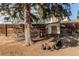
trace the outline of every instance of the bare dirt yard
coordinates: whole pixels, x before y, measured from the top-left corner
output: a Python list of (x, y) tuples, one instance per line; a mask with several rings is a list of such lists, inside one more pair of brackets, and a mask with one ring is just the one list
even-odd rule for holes
[(0, 55), (5, 56), (75, 56), (79, 55), (79, 46), (75, 47), (70, 47), (58, 50), (50, 51), (52, 50), (41, 50), (41, 44), (44, 43), (48, 43), (51, 47), (51, 44), (50, 39), (39, 41), (34, 44), (30, 46), (26, 46), (24, 40), (22, 40), (18, 41), (16, 37), (14, 36), (16, 35), (12, 35), (12, 34), (6, 37), (5, 35), (0, 35)]

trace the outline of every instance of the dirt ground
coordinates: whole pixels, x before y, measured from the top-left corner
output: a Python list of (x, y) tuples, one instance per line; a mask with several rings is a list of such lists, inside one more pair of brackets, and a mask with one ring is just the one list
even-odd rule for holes
[(26, 46), (25, 43), (25, 41), (24, 40), (18, 41), (16, 37), (17, 36), (10, 34), (12, 35), (7, 36), (7, 37), (4, 35), (0, 35), (0, 55), (5, 56), (74, 56), (72, 55), (76, 56), (79, 55), (79, 46), (71, 48), (71, 47), (66, 48), (58, 50), (50, 51), (52, 50), (41, 50), (41, 44), (44, 43), (48, 43), (51, 47), (52, 42), (51, 44), (50, 39), (48, 39), (36, 42), (36, 43), (30, 46)]

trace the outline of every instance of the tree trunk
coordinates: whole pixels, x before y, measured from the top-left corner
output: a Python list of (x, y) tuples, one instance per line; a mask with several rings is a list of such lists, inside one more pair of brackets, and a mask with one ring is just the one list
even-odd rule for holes
[(25, 26), (25, 44), (27, 45), (31, 45), (33, 43), (31, 37), (31, 31), (30, 30), (31, 26), (30, 17), (30, 13), (29, 15), (30, 11), (30, 8), (28, 4), (24, 4), (24, 14)]

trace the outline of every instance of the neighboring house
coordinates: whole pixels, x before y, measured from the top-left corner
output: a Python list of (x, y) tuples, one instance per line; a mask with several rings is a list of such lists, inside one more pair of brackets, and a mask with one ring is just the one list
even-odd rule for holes
[(61, 33), (61, 29), (63, 29), (59, 26), (61, 26), (61, 23), (66, 22), (64, 23), (71, 21), (66, 17), (62, 20), (59, 22), (58, 18), (57, 18), (53, 16), (52, 16), (49, 21), (46, 21), (46, 25), (47, 33), (50, 34), (60, 34)]
[(47, 33), (50, 34), (60, 34), (60, 24), (57, 18), (53, 16), (52, 16), (49, 21), (46, 21), (46, 25)]

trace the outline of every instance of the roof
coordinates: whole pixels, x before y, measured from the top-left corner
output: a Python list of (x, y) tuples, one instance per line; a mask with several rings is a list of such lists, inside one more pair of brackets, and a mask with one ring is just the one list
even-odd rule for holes
[(74, 23), (78, 24), (79, 22), (79, 20), (74, 20), (72, 21), (63, 21), (59, 23), (63, 24), (64, 22), (64, 24), (69, 23)]

